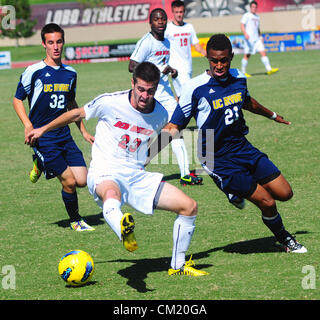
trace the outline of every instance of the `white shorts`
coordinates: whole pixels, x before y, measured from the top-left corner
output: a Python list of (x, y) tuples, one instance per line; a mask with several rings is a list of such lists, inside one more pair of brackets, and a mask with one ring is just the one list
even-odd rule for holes
[(172, 115), (178, 103), (177, 102), (170, 86), (170, 85), (169, 81), (163, 81), (161, 78), (155, 95), (155, 99), (161, 103), (163, 107), (167, 110), (168, 114), (168, 121), (170, 121)]
[(260, 38), (257, 40), (253, 42), (248, 41), (250, 40), (245, 40), (244, 45), (244, 53), (246, 54), (250, 54), (252, 55), (256, 53), (256, 52), (260, 52), (265, 51), (265, 48), (263, 43)]
[(155, 196), (163, 177), (163, 174), (155, 172), (150, 172), (140, 169), (135, 169), (124, 167), (117, 167), (117, 169), (113, 169), (107, 168), (103, 171), (99, 171), (89, 168), (87, 179), (87, 183), (89, 191), (93, 196), (99, 207), (103, 208), (103, 203), (96, 193), (96, 187), (102, 182), (106, 180), (111, 180), (118, 184), (121, 194), (121, 205), (127, 204), (144, 214), (153, 214)]
[[(190, 71), (184, 71), (184, 70), (180, 68), (178, 71), (178, 75), (176, 78), (172, 79), (172, 83), (177, 96), (180, 97), (181, 93), (182, 86), (189, 80), (191, 79), (192, 75), (192, 70)], [(181, 70), (183, 71), (180, 71)]]

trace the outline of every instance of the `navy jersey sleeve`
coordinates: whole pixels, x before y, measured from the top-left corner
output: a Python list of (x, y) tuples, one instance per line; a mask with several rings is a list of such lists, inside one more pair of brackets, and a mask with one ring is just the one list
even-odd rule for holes
[(73, 80), (72, 79), (70, 94), (70, 101), (71, 101), (75, 100), (76, 96), (76, 90), (77, 80), (77, 76), (76, 74)]
[(191, 114), (187, 117), (186, 117), (184, 112), (183, 112), (181, 107), (180, 104), (178, 104), (170, 120), (170, 122), (177, 125), (181, 128), (183, 129), (184, 128), (187, 126), (191, 118)]
[(27, 73), (29, 72), (25, 72), (21, 75), (16, 91), (15, 96), (17, 99), (24, 100), (28, 96), (28, 92), (30, 92), (31, 86), (31, 76)]

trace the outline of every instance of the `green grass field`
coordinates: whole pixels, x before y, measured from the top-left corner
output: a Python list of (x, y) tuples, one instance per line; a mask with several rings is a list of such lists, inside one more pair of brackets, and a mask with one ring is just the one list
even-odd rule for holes
[[(199, 213), (196, 223), (196, 230), (188, 254), (192, 254), (198, 267), (211, 273), (208, 277), (195, 278), (181, 277), (168, 277), (167, 271), (171, 257), (173, 214), (165, 211), (156, 211), (154, 216), (145, 216), (125, 206), (124, 211), (132, 211), (136, 221), (136, 235), (140, 248), (134, 253), (127, 252), (104, 221), (99, 208), (94, 202), (87, 189), (78, 190), (80, 212), (97, 231), (90, 233), (77, 233), (70, 230), (60, 194), (61, 187), (57, 179), (46, 181), (43, 177), (34, 185), (28, 180), (28, 172), (31, 167), (31, 149), (25, 145), (23, 128), (12, 107), (12, 100), (22, 69), (0, 70), (0, 131), (1, 135), (0, 238), (0, 300), (33, 299), (67, 300), (76, 299), (168, 300), (275, 299), (320, 299), (319, 201), (320, 158), (318, 144), (320, 140), (319, 103), (320, 64), (317, 51), (268, 54), (273, 66), (279, 66), (281, 71), (271, 76), (266, 76), (258, 55), (252, 57), (248, 69), (254, 76), (248, 80), (251, 95), (263, 104), (292, 122), (292, 126), (285, 126), (252, 114), (244, 113), (250, 129), (248, 137), (251, 142), (269, 155), (292, 185), (295, 195), (289, 202), (277, 204), (285, 225), (308, 249), (308, 253), (302, 255), (284, 253), (262, 222), (259, 210), (249, 203), (244, 211), (234, 209), (208, 177), (204, 176), (204, 186), (182, 187), (185, 192), (199, 202)], [(99, 94), (129, 88), (130, 75), (127, 71), (127, 62), (109, 63), (75, 65), (78, 72), (77, 102), (82, 105)], [(68, 288), (58, 274), (58, 263), (61, 256), (71, 249), (81, 249), (89, 252), (95, 262), (95, 273), (90, 285), (78, 288)], [(178, 168), (176, 164), (151, 165), (147, 170), (163, 172), (167, 180), (178, 187)], [(90, 160), (90, 147), (81, 137), (75, 125), (71, 124), (73, 135), (84, 154), (88, 165)], [(6, 266), (14, 266), (15, 273), (15, 289), (6, 289), (7, 279)], [(208, 66), (205, 58), (195, 58), (194, 63), (194, 76), (200, 73)], [(90, 132), (94, 133), (96, 121), (91, 120), (85, 124)], [(233, 67), (239, 67), (241, 56), (235, 56)], [(315, 273), (304, 273), (304, 266), (310, 266)], [(315, 289), (308, 289), (302, 284), (312, 284), (315, 280)], [(314, 275), (315, 279), (304, 278)]]

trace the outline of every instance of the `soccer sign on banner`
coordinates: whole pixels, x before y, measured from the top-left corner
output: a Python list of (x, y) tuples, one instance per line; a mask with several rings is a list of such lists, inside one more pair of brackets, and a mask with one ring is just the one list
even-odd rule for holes
[(11, 55), (10, 51), (0, 51), (0, 69), (10, 69), (11, 67)]

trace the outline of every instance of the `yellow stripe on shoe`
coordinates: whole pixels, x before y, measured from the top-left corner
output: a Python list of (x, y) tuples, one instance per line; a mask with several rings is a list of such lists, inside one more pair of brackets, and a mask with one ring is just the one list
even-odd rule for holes
[(131, 252), (135, 251), (138, 247), (137, 241), (136, 241), (134, 233), (135, 222), (131, 214), (129, 213), (125, 213), (122, 218), (120, 223), (121, 225), (121, 232), (122, 236), (123, 244), (126, 249)]
[(179, 269), (174, 269), (170, 268), (168, 271), (168, 275), (179, 275), (196, 276), (200, 276), (209, 275), (209, 273), (205, 271), (199, 270), (194, 268), (195, 264), (194, 261), (191, 260), (192, 256), (191, 256), (189, 260), (190, 261), (187, 261), (183, 267)]
[(38, 168), (37, 164), (37, 160), (36, 158), (33, 162), (33, 168), (30, 172), (29, 175), (30, 180), (32, 183), (36, 183), (41, 175), (42, 171)]

